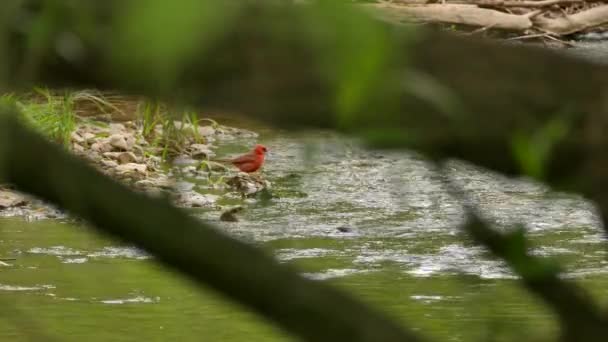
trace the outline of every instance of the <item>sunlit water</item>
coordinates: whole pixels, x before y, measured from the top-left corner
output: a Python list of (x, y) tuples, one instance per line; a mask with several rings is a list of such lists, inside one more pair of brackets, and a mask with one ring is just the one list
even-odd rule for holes
[[(272, 151), (262, 175), (272, 182), (272, 198), (245, 200), (232, 193), (221, 197), (218, 209), (193, 211), (194, 215), (213, 222), (226, 233), (271, 251), (279, 261), (296, 265), (306, 277), (335, 284), (380, 308), (410, 327), (439, 340), (455, 341), (486, 340), (493, 337), (550, 339), (556, 333), (553, 317), (540, 303), (519, 287), (513, 274), (463, 234), (459, 227), (463, 219), (462, 206), (445, 192), (442, 178), (421, 158), (411, 153), (365, 150), (352, 141), (327, 133), (310, 133), (301, 140), (290, 135), (262, 130), (261, 140)], [(0, 296), (3, 318), (0, 322), (0, 340), (123, 341), (147, 340), (220, 341), (257, 341), (290, 340), (286, 336), (257, 317), (164, 269), (142, 251), (99, 236), (87, 227), (52, 220), (29, 223), (18, 219), (1, 219), (0, 224), (0, 256), (17, 258), (0, 268)], [(532, 253), (542, 256), (556, 258), (566, 266), (564, 276), (582, 284), (600, 299), (607, 296), (608, 267), (602, 234), (591, 204), (576, 196), (551, 193), (547, 187), (522, 179), (511, 179), (455, 161), (444, 166), (448, 175), (499, 229), (507, 229), (519, 223), (524, 224), (533, 243)], [(246, 206), (236, 223), (219, 222), (220, 210), (238, 204)], [(253, 140), (222, 141), (219, 154), (241, 153)], [(206, 182), (198, 182), (194, 188), (203, 192), (212, 191)]]

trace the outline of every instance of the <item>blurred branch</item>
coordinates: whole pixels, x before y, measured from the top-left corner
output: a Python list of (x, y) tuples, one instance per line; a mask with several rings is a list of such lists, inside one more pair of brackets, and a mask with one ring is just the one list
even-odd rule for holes
[[(171, 69), (175, 74), (156, 83), (149, 81), (158, 75), (141, 60), (141, 69), (124, 69), (111, 51), (137, 51), (137, 45), (118, 45), (123, 33), (116, 29), (111, 18), (122, 9), (120, 2), (107, 2), (102, 15), (94, 15), (86, 35), (63, 19), (61, 32), (72, 32), (72, 54), (63, 53), (53, 45), (41, 55), (38, 73), (25, 80), (15, 73), (26, 53), (24, 31), (9, 27), (13, 49), (4, 52), (10, 69), (8, 86), (15, 88), (40, 83), (62, 86), (90, 86), (118, 88), (217, 109), (239, 111), (281, 126), (333, 128), (363, 137), (374, 146), (414, 148), (434, 158), (457, 157), (510, 174), (526, 171), (526, 150), (535, 151), (536, 137), (553, 137), (555, 141), (543, 145), (542, 163), (531, 161), (535, 174), (561, 189), (581, 191), (600, 205), (604, 217), (608, 217), (608, 155), (608, 101), (608, 68), (538, 48), (500, 44), (428, 31), (415, 31), (367, 20), (352, 21), (339, 11), (314, 12), (315, 7), (274, 6), (263, 2), (249, 2), (226, 21), (226, 29), (203, 42), (191, 38), (200, 51), (187, 51)], [(166, 263), (268, 316), (298, 335), (311, 340), (352, 340), (389, 341), (415, 337), (326, 286), (303, 279), (251, 247), (227, 238), (164, 203), (132, 194), (17, 126), (13, 120), (4, 118), (0, 149), (18, 140), (20, 152), (4, 150), (6, 178), (24, 190), (55, 202), (113, 234), (144, 247)], [(565, 336), (595, 337), (605, 335), (604, 321), (589, 300), (574, 286), (560, 280), (556, 271), (527, 255), (524, 247), (512, 244), (524, 238), (498, 235), (473, 220), (468, 228), (477, 239), (507, 261), (524, 280), (525, 285), (557, 311), (566, 326)], [(559, 115), (570, 127), (568, 131), (550, 123)], [(140, 45), (154, 38), (153, 31), (140, 37)], [(355, 78), (364, 74), (365, 88)], [(445, 98), (428, 99), (435, 92)], [(354, 85), (343, 82), (352, 76)], [(78, 16), (66, 9), (65, 16)], [(328, 327), (321, 336), (318, 327)]]
[(596, 305), (587, 292), (575, 284), (560, 278), (561, 267), (542, 258), (530, 255), (523, 228), (517, 229), (507, 233), (499, 233), (490, 227), (480, 219), (475, 209), (467, 204), (467, 200), (460, 189), (448, 180), (445, 184), (451, 195), (456, 197), (465, 208), (467, 219), (464, 229), (481, 245), (486, 247), (496, 256), (505, 261), (516, 274), (520, 276), (525, 287), (531, 292), (540, 298), (557, 313), (561, 323), (563, 341), (603, 341), (608, 333), (608, 319)]
[[(347, 28), (373, 25), (363, 19), (352, 23), (332, 17), (312, 16), (307, 6), (271, 5), (259, 2), (249, 2), (234, 14), (222, 33), (199, 44), (201, 53), (192, 52), (177, 69), (171, 83), (150, 82), (151, 70), (122, 69), (110, 52), (116, 50), (129, 51), (137, 47), (116, 45), (121, 32), (112, 29), (112, 13), (120, 12), (122, 6), (117, 2), (103, 3), (103, 10), (91, 11), (88, 34), (82, 34), (66, 20), (61, 32), (71, 32), (76, 53), (68, 56), (53, 49), (46, 51), (34, 79), (24, 80), (13, 73), (9, 78), (11, 87), (29, 87), (33, 82), (61, 86), (91, 86), (121, 89), (184, 102), (205, 108), (241, 112), (277, 125), (333, 128), (360, 135), (376, 146), (414, 148), (434, 158), (457, 157), (509, 174), (522, 173), (521, 158), (513, 153), (513, 133), (533, 134), (553, 118), (562, 108), (569, 108), (571, 128), (555, 145), (545, 159), (544, 180), (562, 190), (580, 191), (599, 204), (604, 217), (608, 217), (608, 192), (601, 190), (608, 186), (608, 158), (604, 152), (608, 146), (608, 122), (606, 94), (608, 90), (608, 67), (596, 64), (544, 49), (495, 43), (430, 31), (417, 31), (376, 22), (373, 36), (359, 37), (360, 32)], [(336, 99), (341, 91), (338, 71), (347, 62), (355, 64), (343, 74), (356, 75), (368, 69), (368, 49), (356, 42), (371, 41), (384, 42), (385, 64), (370, 71), (364, 101), (357, 102), (356, 111), (342, 113)], [(447, 114), (441, 98), (434, 103), (414, 88), (426, 86), (408, 79), (408, 75), (421, 75), (444, 88), (439, 93), (449, 93), (459, 102)], [(26, 51), (20, 47), (27, 41), (21, 30), (13, 29), (10, 35), (14, 48), (5, 54), (12, 71), (17, 71)], [(66, 8), (64, 16), (75, 17), (78, 13)], [(348, 51), (344, 54), (330, 54), (339, 47)], [(154, 37), (152, 32), (149, 37), (142, 36), (140, 44)]]
[(15, 184), (21, 190), (43, 198), (90, 222), (101, 231), (135, 244), (156, 256), (161, 262), (206, 285), (275, 322), (288, 331), (308, 341), (419, 341), (418, 337), (370, 308), (326, 284), (306, 279), (298, 275), (295, 270), (279, 264), (270, 256), (251, 246), (228, 237), (163, 200), (154, 199), (133, 192), (104, 176), (80, 160), (26, 129), (9, 113), (0, 113), (0, 157), (1, 180)]

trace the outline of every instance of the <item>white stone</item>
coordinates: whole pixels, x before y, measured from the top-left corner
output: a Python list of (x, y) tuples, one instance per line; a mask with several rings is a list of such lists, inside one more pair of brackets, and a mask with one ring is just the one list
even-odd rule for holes
[(117, 149), (125, 151), (128, 150), (128, 146), (126, 137), (124, 135), (120, 134), (114, 134), (109, 138), (109, 142), (111, 146)]

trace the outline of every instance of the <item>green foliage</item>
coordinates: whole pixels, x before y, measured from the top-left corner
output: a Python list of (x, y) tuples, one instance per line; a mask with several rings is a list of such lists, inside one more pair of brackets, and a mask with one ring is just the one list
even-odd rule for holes
[(148, 101), (143, 104), (143, 108), (139, 108), (138, 118), (140, 122), (142, 129), (142, 134), (145, 139), (149, 140), (153, 138), (155, 134), (155, 130), (156, 126), (162, 122), (162, 118), (160, 104), (157, 102)]
[(542, 179), (545, 174), (546, 163), (550, 160), (554, 147), (569, 133), (570, 125), (568, 118), (562, 115), (557, 115), (545, 124), (541, 126), (535, 131), (527, 133), (521, 132), (516, 132), (512, 138), (511, 147), (514, 158), (518, 162), (523, 173), (538, 179)]
[(54, 96), (48, 89), (38, 88), (35, 91), (37, 95), (42, 96), (42, 100), (28, 100), (20, 99), (15, 101), (16, 106), (20, 109), (21, 117), (25, 123), (49, 138), (55, 142), (68, 146), (70, 142), (72, 132), (75, 130), (76, 122), (76, 117), (74, 113), (74, 94), (66, 93), (62, 96)]
[(351, 128), (355, 118), (377, 93), (377, 88), (382, 86), (385, 79), (387, 68), (394, 54), (393, 48), (389, 42), (389, 31), (377, 21), (371, 19), (367, 14), (340, 1), (319, 1), (307, 8), (310, 22), (316, 23), (308, 28), (320, 47), (316, 52), (321, 60), (323, 73), (334, 78), (336, 88), (335, 99), (335, 109), (339, 126)]
[(519, 228), (510, 233), (503, 235), (503, 239), (501, 242), (501, 247), (504, 251), (503, 257), (511, 266), (517, 274), (528, 280), (543, 279), (558, 275), (561, 271), (560, 267), (556, 264), (547, 259), (535, 258), (530, 257), (528, 243), (525, 234), (525, 229), (522, 227)]
[(181, 0), (178, 7), (172, 2), (161, 0), (148, 0), (143, 3), (139, 1), (127, 1), (115, 24), (117, 38), (112, 48), (114, 61), (122, 70), (121, 81), (129, 83), (135, 80), (145, 80), (148, 89), (152, 84), (154, 89), (166, 89), (174, 84), (180, 70), (184, 64), (196, 59), (203, 58), (204, 49), (219, 35), (223, 33), (231, 22), (232, 15), (238, 7), (238, 2), (214, 0), (205, 1), (191, 0)]
[[(205, 121), (210, 121), (218, 125), (214, 120), (198, 117), (197, 113), (186, 111), (176, 111), (170, 110), (157, 101), (147, 101), (139, 108), (138, 117), (143, 136), (151, 145), (152, 149), (160, 149), (161, 153), (161, 157), (165, 160), (176, 155), (183, 153), (186, 146), (191, 143), (206, 143), (205, 137), (201, 135), (198, 129), (200, 122)], [(174, 113), (181, 113), (181, 121), (174, 120), (180, 115)]]
[(15, 94), (11, 93), (7, 93), (0, 96), (0, 106), (5, 108), (8, 107), (12, 107), (16, 106), (17, 102), (17, 98)]

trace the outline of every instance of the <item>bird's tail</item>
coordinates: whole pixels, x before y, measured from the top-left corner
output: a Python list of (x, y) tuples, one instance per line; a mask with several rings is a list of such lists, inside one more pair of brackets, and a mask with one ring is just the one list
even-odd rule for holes
[(213, 162), (220, 163), (231, 163), (232, 161), (231, 159), (219, 158), (211, 158), (208, 160)]

